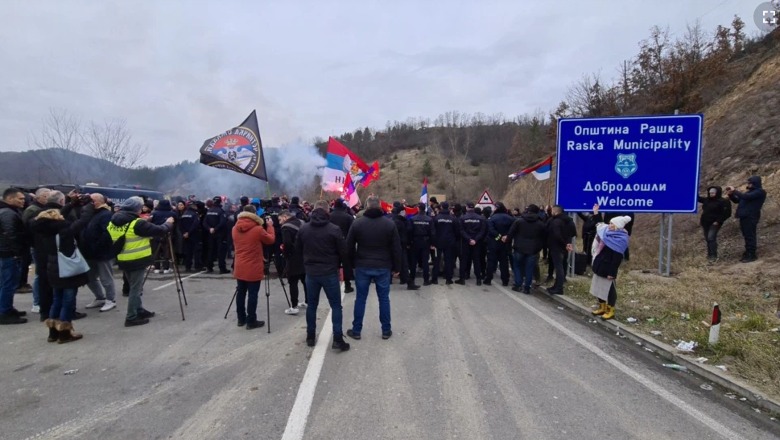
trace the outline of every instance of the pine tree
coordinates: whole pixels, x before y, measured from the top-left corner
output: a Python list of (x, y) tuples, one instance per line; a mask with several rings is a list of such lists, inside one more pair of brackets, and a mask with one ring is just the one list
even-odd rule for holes
[(429, 159), (427, 158), (426, 158), (422, 166), (421, 173), (425, 176), (429, 176), (433, 174), (433, 169)]

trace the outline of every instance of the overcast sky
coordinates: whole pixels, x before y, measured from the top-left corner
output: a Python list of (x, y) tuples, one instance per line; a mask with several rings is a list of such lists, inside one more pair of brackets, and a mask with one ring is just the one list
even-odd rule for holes
[(501, 113), (510, 118), (539, 109), (548, 112), (564, 98), (567, 87), (586, 73), (600, 72), (605, 77), (614, 77), (618, 63), (637, 54), (637, 45), (653, 25), (668, 26), (672, 34), (683, 34), (686, 24), (699, 20), (708, 32), (720, 24), (728, 25), (736, 13), (744, 19), (748, 35), (757, 31), (751, 17), (759, 1), (741, 0), (565, 1), (365, 1), (244, 1), (102, 0), (74, 1), (0, 0), (0, 127), (2, 151), (27, 149), (27, 138), (51, 108), (62, 108), (86, 120), (124, 117), (135, 140), (150, 146), (146, 164), (155, 166), (196, 159), (203, 140), (240, 123), (255, 107), (265, 147), (342, 133), (363, 126), (382, 129), (386, 122), (420, 116), (432, 118), (446, 111)]

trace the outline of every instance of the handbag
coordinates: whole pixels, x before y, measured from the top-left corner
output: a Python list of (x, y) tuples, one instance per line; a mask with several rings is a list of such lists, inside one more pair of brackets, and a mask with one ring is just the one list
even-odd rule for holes
[(58, 233), (55, 238), (57, 249), (57, 258), (59, 274), (59, 278), (63, 279), (72, 277), (83, 274), (88, 272), (90, 268), (87, 262), (83, 257), (74, 241), (74, 251), (73, 255), (69, 257), (63, 254), (60, 250), (60, 237)]

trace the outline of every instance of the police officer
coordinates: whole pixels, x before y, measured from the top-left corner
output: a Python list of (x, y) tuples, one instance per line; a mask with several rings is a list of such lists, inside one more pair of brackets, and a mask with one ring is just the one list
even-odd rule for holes
[(488, 234), (486, 238), (487, 248), (487, 268), (484, 283), (489, 286), (497, 268), (499, 269), (503, 286), (508, 286), (509, 282), (509, 273), (510, 243), (503, 239), (507, 236), (510, 229), (515, 219), (509, 214), (505, 205), (501, 202), (495, 203), (496, 211), (487, 221)]
[(188, 202), (185, 210), (179, 220), (179, 227), (182, 233), (184, 261), (185, 271), (190, 272), (193, 268), (197, 271), (201, 270), (203, 266), (201, 255), (201, 229), (200, 220), (196, 204)]
[(428, 263), (430, 256), (430, 251), (434, 241), (433, 219), (426, 214), (425, 209), (425, 204), (421, 203), (418, 206), (418, 214), (411, 218), (411, 223), (412, 229), (410, 241), (410, 270), (409, 283), (413, 286), (418, 264), (422, 269), (424, 282), (422, 286), (430, 286), (429, 267)]
[(453, 277), (455, 260), (455, 256), (461, 235), (460, 224), (455, 216), (450, 213), (448, 202), (445, 201), (440, 204), (441, 209), (440, 213), (433, 218), (433, 233), (434, 241), (437, 252), (431, 282), (433, 284), (438, 284), (438, 279), (440, 274), (442, 258), (444, 259), (444, 275), (446, 280), (446, 284), (453, 284)]
[(408, 254), (410, 246), (410, 224), (406, 216), (406, 212), (404, 206), (401, 202), (396, 201), (393, 206), (391, 218), (395, 225), (399, 235), (401, 247), (401, 263), (399, 275), (399, 280), (401, 284), (407, 284), (407, 290), (417, 290), (421, 286), (415, 285), (409, 277), (409, 259)]
[[(479, 245), (479, 257), (481, 272), (478, 276), (479, 279), (483, 279), (486, 277), (486, 273), (488, 253), (488, 239), (487, 232), (485, 237)], [(487, 206), (479, 212), (477, 211), (478, 207), (475, 209), (475, 213), (480, 214), (485, 218), (487, 226), (487, 220), (492, 216), (493, 212), (491, 206)]]
[(206, 266), (208, 273), (212, 273), (214, 268), (214, 260), (217, 259), (220, 271), (220, 275), (230, 273), (226, 266), (226, 260), (227, 248), (226, 244), (227, 230), (227, 218), (226, 214), (222, 208), (222, 202), (220, 196), (216, 196), (212, 199), (213, 207), (209, 208), (203, 220), (203, 225), (208, 235), (208, 248), (209, 246), (208, 260)]
[(487, 231), (486, 219), (481, 215), (476, 214), (474, 210), (475, 206), (474, 202), (468, 202), (466, 206), (466, 214), (460, 217), (461, 237), (461, 254), (460, 277), (455, 283), (465, 285), (465, 280), (469, 273), (469, 268), (473, 263), (476, 279), (476, 283), (479, 287), (482, 283), (481, 274), (482, 269), (479, 257), (479, 245), (485, 238)]

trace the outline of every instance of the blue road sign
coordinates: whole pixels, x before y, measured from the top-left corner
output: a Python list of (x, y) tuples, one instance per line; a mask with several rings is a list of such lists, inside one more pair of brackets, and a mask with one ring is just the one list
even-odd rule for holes
[(557, 169), (556, 178), (556, 203), (569, 211), (590, 211), (594, 204), (599, 204), (601, 211), (618, 211), (652, 213), (696, 213), (703, 125), (703, 115), (689, 115), (588, 118), (565, 118), (558, 121)]

